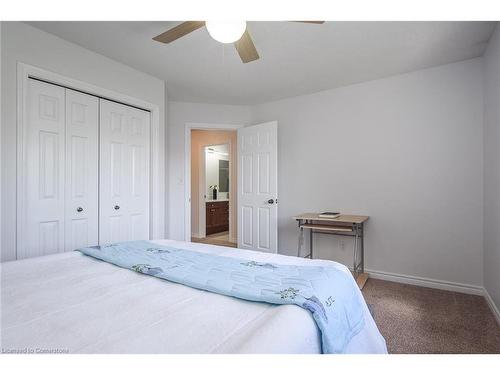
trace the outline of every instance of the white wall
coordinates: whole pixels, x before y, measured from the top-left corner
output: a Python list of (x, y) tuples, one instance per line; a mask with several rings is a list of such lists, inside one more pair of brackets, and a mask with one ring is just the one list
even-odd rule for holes
[(249, 106), (225, 105), (206, 104), (179, 102), (169, 102), (167, 113), (168, 113), (168, 137), (169, 179), (169, 199), (168, 204), (169, 210), (169, 238), (179, 240), (184, 240), (185, 198), (184, 176), (185, 172), (185, 123), (194, 123), (231, 124), (237, 124), (246, 125), (250, 123), (251, 115)]
[[(485, 246), (484, 283), (498, 304), (500, 287), (496, 270), (500, 265), (498, 230), (498, 148), (498, 76), (498, 30), (491, 42), (485, 61), (485, 133), (483, 139), (482, 59), (476, 59), (323, 92), (251, 107), (173, 102), (166, 103), (165, 82), (24, 24), (3, 22), (1, 28), (1, 106), (2, 204), (1, 229), (2, 260), (14, 259), (15, 254), (16, 62), (20, 61), (156, 104), (160, 107), (162, 125), (168, 112), (168, 134), (160, 134), (168, 139), (166, 189), (168, 193), (168, 238), (184, 239), (184, 131), (186, 122), (240, 124), (248, 124), (274, 120), (279, 121), (279, 247), (281, 253), (295, 254), (297, 228), (290, 216), (300, 212), (334, 209), (371, 215), (366, 232), (366, 264), (369, 269), (474, 285), (483, 284), (483, 237)], [(344, 250), (338, 249), (338, 240), (319, 235), (316, 245), (320, 257), (339, 259), (349, 264), (351, 257), (350, 242)], [(483, 235), (483, 210), (486, 223)], [(483, 173), (483, 155), (486, 160)]]
[[(1, 26), (2, 50), (1, 73), (2, 85), (1, 90), (2, 110), (2, 156), (1, 160), (2, 200), (2, 229), (1, 257), (2, 261), (15, 259), (16, 223), (16, 88), (16, 70), (17, 62), (22, 62), (63, 75), (155, 104), (160, 108), (160, 128), (161, 146), (160, 153), (164, 157), (165, 117), (165, 85), (163, 81), (134, 69), (25, 24), (17, 22), (2, 22)], [(164, 198), (164, 186), (160, 186), (160, 196)], [(160, 167), (162, 174), (165, 168), (163, 157)], [(163, 173), (159, 180), (165, 181)], [(163, 201), (160, 207), (165, 207)]]
[[(279, 253), (295, 254), (297, 245), (297, 228), (292, 216), (301, 212), (329, 210), (366, 214), (371, 217), (366, 228), (366, 268), (373, 270), (480, 286), (483, 281), (483, 134), (482, 65), (481, 58), (466, 61), (304, 96), (258, 105), (253, 108), (253, 123), (278, 120), (279, 210)], [(339, 250), (339, 240), (320, 234), (316, 243), (318, 257), (336, 259), (350, 265), (352, 257), (351, 242), (346, 242), (345, 250)]]
[(497, 25), (496, 31), (490, 40), (484, 59), (484, 92), (485, 112), (484, 157), (485, 161), (484, 170), (485, 179), (484, 202), (484, 285), (498, 308), (500, 308), (500, 25)]

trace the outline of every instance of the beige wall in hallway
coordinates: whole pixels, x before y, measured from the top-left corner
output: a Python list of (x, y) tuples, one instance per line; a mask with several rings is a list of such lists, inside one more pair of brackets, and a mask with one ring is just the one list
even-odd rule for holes
[(193, 236), (197, 237), (200, 231), (199, 206), (202, 192), (200, 192), (200, 168), (205, 166), (200, 165), (201, 156), (205, 146), (221, 144), (229, 144), (230, 162), (230, 180), (229, 203), (230, 211), (229, 215), (230, 225), (230, 241), (236, 242), (237, 234), (237, 218), (236, 214), (237, 196), (236, 192), (237, 184), (237, 131), (193, 130), (192, 130), (191, 133), (191, 232)]

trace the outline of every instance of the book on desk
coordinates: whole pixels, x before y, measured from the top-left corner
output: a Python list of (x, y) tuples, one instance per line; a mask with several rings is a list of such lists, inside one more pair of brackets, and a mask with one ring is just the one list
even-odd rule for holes
[(340, 213), (338, 212), (323, 212), (318, 215), (319, 218), (329, 218), (333, 219), (339, 217), (340, 215)]

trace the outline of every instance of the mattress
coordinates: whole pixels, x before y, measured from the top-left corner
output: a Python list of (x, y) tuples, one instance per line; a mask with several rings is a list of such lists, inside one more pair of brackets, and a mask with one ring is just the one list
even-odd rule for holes
[[(1, 346), (3, 351), (37, 352), (50, 351), (69, 353), (321, 353), (320, 333), (309, 311), (295, 305), (274, 305), (243, 300), (199, 290), (121, 268), (74, 251), (35, 258), (3, 263), (1, 267)], [(203, 244), (159, 239), (158, 244), (249, 260), (301, 265), (330, 265), (349, 273), (345, 266), (331, 261), (306, 259)], [(387, 353), (386, 345), (367, 307), (363, 304), (365, 324), (363, 330), (352, 339), (346, 349), (346, 353)], [(362, 298), (353, 278), (353, 285)]]

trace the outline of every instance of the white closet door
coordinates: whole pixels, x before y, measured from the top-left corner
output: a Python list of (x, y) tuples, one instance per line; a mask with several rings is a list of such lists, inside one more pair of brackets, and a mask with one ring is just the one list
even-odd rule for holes
[(18, 259), (60, 252), (64, 251), (64, 198), (65, 120), (65, 88), (30, 79), (28, 85), (26, 120), (26, 140), (24, 153), (26, 172), (24, 183), (25, 196), (20, 198), (23, 202), (23, 235), (18, 246)]
[(129, 107), (128, 110), (130, 130), (129, 134), (128, 153), (130, 153), (130, 162), (127, 174), (131, 185), (130, 190), (130, 200), (127, 204), (130, 217), (130, 232), (131, 240), (150, 239), (150, 131), (150, 112)]
[(99, 101), (97, 97), (66, 89), (66, 180), (65, 190), (66, 194), (65, 205), (65, 247), (67, 252), (80, 247), (98, 245), (98, 133), (99, 117), (98, 113)]
[(149, 239), (149, 207), (150, 113), (121, 104), (101, 99), (100, 104), (100, 177), (99, 207), (100, 211), (99, 226), (99, 241), (101, 245), (130, 240)]

